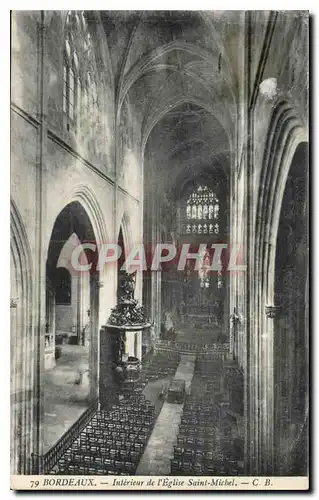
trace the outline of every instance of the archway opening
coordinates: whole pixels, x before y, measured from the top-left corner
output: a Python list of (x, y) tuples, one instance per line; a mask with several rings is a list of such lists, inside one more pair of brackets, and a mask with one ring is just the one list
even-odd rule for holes
[[(195, 345), (203, 346), (227, 342), (228, 336), (228, 321), (229, 281), (221, 262), (221, 270), (207, 271), (215, 253), (212, 244), (227, 244), (229, 233), (229, 165), (230, 159), (229, 142), (226, 132), (214, 116), (206, 110), (197, 105), (186, 102), (172, 109), (155, 125), (149, 136), (145, 147), (144, 168), (144, 240), (147, 250), (147, 255), (154, 255), (155, 248), (159, 243), (173, 245), (176, 251), (174, 258), (157, 269), (149, 267), (143, 278), (143, 302), (154, 325), (154, 337), (189, 344), (196, 349)], [(187, 258), (184, 267), (180, 258), (188, 244), (188, 254), (194, 254), (204, 247), (200, 268), (195, 268), (196, 258)]]
[(11, 238), (10, 253), (10, 327), (11, 332), (10, 353), (10, 460), (10, 468), (12, 474), (32, 474), (32, 464), (31, 455), (34, 449), (34, 441), (33, 437), (35, 408), (33, 396), (34, 386), (34, 340), (32, 320), (32, 296), (33, 292), (32, 275), (32, 259), (26, 231), (19, 212), (14, 202), (11, 199), (10, 216), (10, 234)]
[[(227, 251), (222, 251), (217, 259), (216, 253), (219, 244), (224, 244), (227, 239), (228, 214), (227, 208), (228, 186), (227, 181), (224, 177), (202, 173), (184, 184), (178, 194), (177, 204), (178, 208), (177, 218), (178, 238), (178, 246), (190, 245), (189, 253), (197, 252), (202, 245), (201, 256), (197, 267), (195, 259), (188, 259), (185, 268), (179, 277), (180, 285), (180, 317), (181, 325), (190, 322), (199, 328), (199, 336), (203, 343), (207, 343), (227, 341), (227, 336), (222, 334), (228, 324), (224, 324), (226, 289), (227, 283), (225, 269)], [(200, 336), (200, 332), (206, 325), (205, 332)], [(213, 259), (217, 261), (213, 266)]]
[(79, 202), (72, 202), (61, 211), (54, 224), (49, 245), (46, 266), (46, 317), (45, 340), (45, 371), (43, 375), (44, 391), (44, 453), (48, 452), (65, 433), (91, 405), (97, 396), (97, 356), (99, 287), (98, 286), (99, 274), (96, 268), (97, 259), (96, 240), (91, 222), (85, 210)]
[(276, 253), (275, 294), (275, 302), (280, 309), (275, 325), (275, 332), (276, 370), (275, 374), (276, 396), (276, 421), (275, 428), (279, 430), (280, 439), (278, 444), (277, 463), (278, 468), (284, 473), (301, 475), (306, 473), (307, 467), (305, 451), (307, 447), (306, 443), (308, 412), (308, 383), (307, 376), (309, 367), (308, 362), (308, 313), (307, 304), (308, 274), (307, 270), (308, 262), (308, 147), (307, 143), (301, 143), (297, 148), (292, 161), (286, 183), (282, 204), (277, 237)]

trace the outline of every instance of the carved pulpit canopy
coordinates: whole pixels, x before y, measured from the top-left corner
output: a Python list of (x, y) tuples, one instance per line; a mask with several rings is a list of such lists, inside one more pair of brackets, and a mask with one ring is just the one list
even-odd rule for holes
[(133, 274), (129, 274), (125, 271), (121, 271), (119, 274), (119, 300), (120, 302), (127, 301), (134, 301), (134, 295), (136, 283), (136, 270)]
[(134, 299), (134, 294), (136, 282), (136, 273), (129, 274), (126, 272), (119, 272), (119, 293), (118, 304), (112, 309), (108, 324), (114, 326), (120, 327), (124, 329), (124, 326), (127, 330), (134, 331), (134, 327), (140, 327), (140, 329), (151, 326), (147, 321), (144, 308), (138, 304), (138, 301)]

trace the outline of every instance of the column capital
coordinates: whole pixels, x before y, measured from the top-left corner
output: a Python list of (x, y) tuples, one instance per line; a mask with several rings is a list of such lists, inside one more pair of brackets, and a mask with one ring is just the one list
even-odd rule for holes
[(18, 297), (14, 298), (10, 298), (10, 308), (17, 308), (18, 302)]
[(281, 305), (266, 305), (265, 308), (265, 313), (267, 317), (268, 318), (272, 319), (277, 318), (281, 310)]

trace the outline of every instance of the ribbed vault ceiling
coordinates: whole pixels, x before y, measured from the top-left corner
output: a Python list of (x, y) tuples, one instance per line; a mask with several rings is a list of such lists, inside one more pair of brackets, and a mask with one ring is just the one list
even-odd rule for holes
[(223, 128), (213, 115), (206, 110), (193, 104), (185, 103), (166, 114), (155, 126), (150, 133), (145, 150), (145, 165), (153, 167), (147, 169), (149, 182), (154, 190), (164, 189), (176, 196), (183, 191), (190, 182), (196, 182), (199, 178), (212, 179), (227, 179), (229, 167), (229, 143), (228, 138)]
[(238, 51), (240, 20), (240, 13), (236, 11), (219, 12), (197, 11), (102, 11), (101, 15), (107, 38), (112, 62), (116, 93), (117, 118), (119, 124), (126, 101), (133, 110), (134, 116), (139, 125), (141, 145), (143, 150), (149, 134), (158, 121), (172, 108), (186, 102), (194, 103), (207, 109), (217, 118), (230, 137), (235, 135), (234, 126), (236, 114), (236, 106)]

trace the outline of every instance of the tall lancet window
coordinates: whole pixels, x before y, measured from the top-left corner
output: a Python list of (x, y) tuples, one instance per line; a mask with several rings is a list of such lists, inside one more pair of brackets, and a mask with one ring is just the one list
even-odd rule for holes
[(69, 131), (71, 128), (79, 130), (83, 125), (87, 124), (92, 133), (99, 115), (98, 84), (94, 53), (91, 36), (85, 12), (73, 11), (69, 11), (67, 15), (65, 26), (65, 38), (63, 72), (63, 107), (64, 125)]
[(198, 274), (200, 281), (200, 287), (203, 288), (209, 288), (211, 283), (210, 282), (209, 272), (211, 267), (211, 257), (210, 253), (208, 249), (204, 250), (201, 256), (199, 269)]
[(186, 211), (185, 215), (186, 221), (182, 228), (182, 232), (188, 234), (213, 234), (218, 235), (220, 231), (219, 216), (220, 209), (219, 200), (215, 193), (211, 189), (204, 185), (199, 185), (192, 193), (189, 197), (186, 204)]

